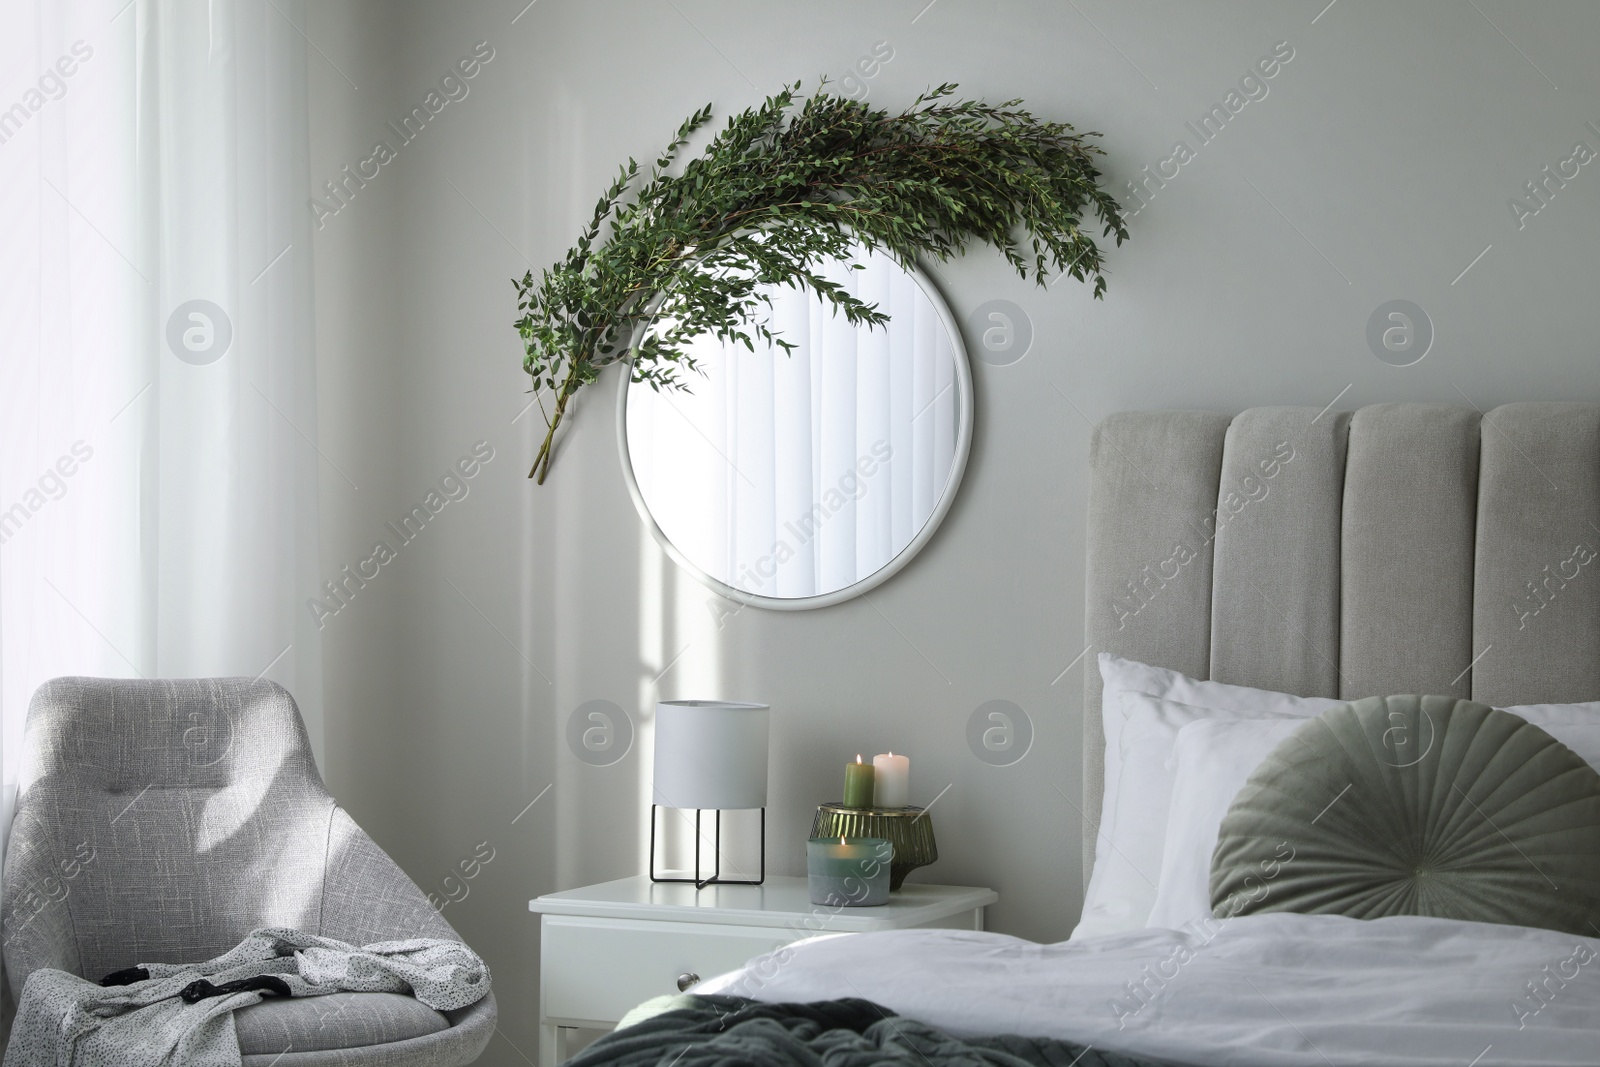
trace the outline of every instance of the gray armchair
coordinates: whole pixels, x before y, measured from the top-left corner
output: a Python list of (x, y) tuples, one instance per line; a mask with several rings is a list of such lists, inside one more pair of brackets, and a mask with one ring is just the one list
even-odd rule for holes
[[(143, 681), (61, 677), (39, 688), (29, 709), (15, 818), (5, 866), (0, 928), (5, 969), (14, 1003), (33, 970), (52, 966), (92, 980), (140, 962), (198, 962), (221, 954), (257, 927), (291, 927), (358, 944), (413, 937), (461, 939), (414, 884), (335, 802), (319, 777), (298, 710), (291, 696), (275, 683), (239, 678)], [(451, 1067), (476, 1060), (493, 1034), (496, 1012), (493, 995), (457, 1012), (439, 1013), (408, 996), (382, 993), (340, 993), (318, 998), (268, 1000), (234, 1012), (245, 1067), (368, 1067)]]

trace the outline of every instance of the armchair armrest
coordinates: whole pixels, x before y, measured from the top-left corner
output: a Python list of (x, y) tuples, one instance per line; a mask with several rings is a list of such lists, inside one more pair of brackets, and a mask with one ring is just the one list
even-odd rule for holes
[(417, 938), (463, 940), (415, 884), (342, 808), (334, 807), (331, 817), (321, 913), (321, 935), (360, 945), (381, 941)]
[(0, 951), (13, 1003), (18, 1002), (27, 977), (34, 971), (45, 967), (81, 974), (81, 960), (71, 913), (71, 899), (79, 872), (94, 859), (93, 843), (85, 841), (70, 849), (61, 848), (36, 812), (21, 812), (12, 827), (0, 892)]

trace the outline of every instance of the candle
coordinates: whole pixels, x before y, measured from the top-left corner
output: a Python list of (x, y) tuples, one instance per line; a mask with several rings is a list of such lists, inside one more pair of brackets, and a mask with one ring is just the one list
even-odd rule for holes
[(876, 755), (873, 760), (875, 788), (873, 806), (877, 808), (903, 808), (909, 805), (909, 758), (890, 753)]
[(847, 764), (843, 801), (842, 806), (849, 808), (859, 808), (865, 809), (873, 807), (874, 791), (874, 765), (864, 763), (859, 753), (854, 763)]
[(877, 838), (813, 838), (807, 844), (809, 897), (814, 904), (838, 907), (880, 906), (888, 901), (893, 846), (888, 840)]

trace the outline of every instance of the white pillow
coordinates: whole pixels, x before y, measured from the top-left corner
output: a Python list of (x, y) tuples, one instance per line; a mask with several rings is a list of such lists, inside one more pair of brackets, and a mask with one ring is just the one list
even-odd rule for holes
[(1104, 689), (1101, 713), (1106, 746), (1105, 779), (1106, 804), (1111, 805), (1119, 766), (1115, 755), (1123, 717), (1119, 702), (1122, 692), (1141, 693), (1202, 708), (1235, 713), (1236, 717), (1256, 717), (1269, 714), (1307, 714), (1303, 709), (1314, 706), (1313, 715), (1343, 702), (1327, 698), (1306, 698), (1268, 690), (1194, 679), (1175, 671), (1125, 659), (1103, 652), (1097, 656)]
[(1600, 702), (1570, 704), (1547, 704), (1512, 706), (1501, 709), (1521, 716), (1531, 722), (1544, 728), (1592, 763), (1594, 762), (1587, 753), (1568, 742), (1551, 728), (1570, 725), (1588, 726), (1600, 723)]
[(1180, 729), (1173, 751), (1173, 783), (1169, 798), (1168, 833), (1159, 871), (1159, 889), (1146, 925), (1174, 929), (1211, 917), (1209, 887), (1210, 867), (1223, 819), (1254, 769), (1305, 720), (1281, 720), (1269, 721), (1196, 721)]
[[(1171, 757), (1172, 779), (1168, 810), (1166, 843), (1160, 867), (1158, 892), (1146, 926), (1176, 929), (1205, 920), (1212, 915), (1209, 887), (1211, 863), (1223, 819), (1251, 773), (1302, 721), (1197, 720), (1180, 728)], [(1600, 704), (1522, 706), (1503, 709), (1518, 714), (1544, 729), (1600, 771)]]
[(1139, 693), (1214, 711), (1219, 717), (1254, 718), (1277, 714), (1312, 716), (1343, 702), (1328, 698), (1305, 698), (1268, 690), (1193, 679), (1183, 674), (1102, 652), (1097, 657), (1103, 684), (1101, 717), (1105, 742), (1102, 813), (1096, 839), (1096, 859), (1113, 823), (1121, 768), (1120, 734), (1125, 716), (1121, 702), (1123, 693)]
[(1142, 928), (1154, 903), (1165, 842), (1171, 770), (1167, 767), (1179, 729), (1190, 722), (1207, 718), (1308, 718), (1344, 702), (1329, 698), (1303, 698), (1281, 693), (1194, 679), (1178, 673), (1101, 653), (1099, 659), (1105, 687), (1101, 713), (1106, 741), (1105, 776), (1101, 821), (1096, 837), (1095, 860), (1085, 899), (1082, 917), (1071, 938), (1075, 939)]

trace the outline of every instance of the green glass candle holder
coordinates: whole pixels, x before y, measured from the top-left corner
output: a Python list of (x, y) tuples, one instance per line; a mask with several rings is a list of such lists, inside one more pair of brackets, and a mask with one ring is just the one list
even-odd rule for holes
[(892, 847), (888, 841), (880, 838), (869, 839), (830, 838), (808, 840), (808, 890), (811, 903), (833, 907), (860, 907), (881, 906), (888, 902), (890, 890)]
[(891, 842), (894, 850), (890, 870), (890, 891), (898, 890), (911, 870), (936, 862), (938, 855), (931, 819), (923, 808), (911, 806), (891, 809), (847, 807), (841, 804), (825, 804), (818, 807), (810, 836), (814, 838), (880, 838)]

